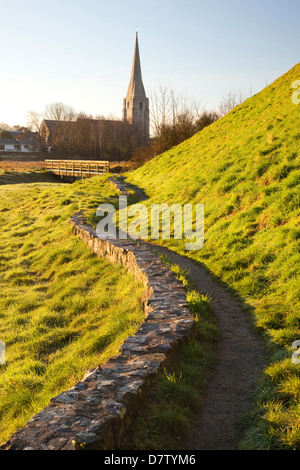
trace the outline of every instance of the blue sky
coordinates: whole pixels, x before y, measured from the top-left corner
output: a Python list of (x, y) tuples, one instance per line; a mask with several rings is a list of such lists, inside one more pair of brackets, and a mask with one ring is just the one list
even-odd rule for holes
[(299, 62), (300, 29), (300, 0), (253, 0), (247, 2), (243, 0), (183, 0), (148, 0), (109, 1), (99, 0), (14, 0), (6, 1), (0, 0), (1, 22), (0, 37), (1, 43), (0, 83), (1, 87), (0, 122), (25, 125), (27, 112), (31, 110), (42, 112), (47, 104), (61, 102), (92, 115), (112, 113), (121, 118), (122, 101), (125, 96), (130, 78), (136, 27), (138, 27), (143, 79), (148, 97), (161, 85), (170, 84), (177, 92), (196, 99), (207, 109), (216, 108), (227, 91), (258, 92)]

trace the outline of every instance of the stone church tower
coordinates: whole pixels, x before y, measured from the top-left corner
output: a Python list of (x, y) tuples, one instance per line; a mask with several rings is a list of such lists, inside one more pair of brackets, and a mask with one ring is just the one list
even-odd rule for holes
[(122, 118), (123, 122), (127, 122), (137, 128), (139, 132), (142, 141), (147, 141), (149, 138), (149, 99), (146, 95), (142, 79), (140, 59), (137, 32), (136, 37), (134, 54), (131, 78), (126, 97), (123, 101), (123, 109)]

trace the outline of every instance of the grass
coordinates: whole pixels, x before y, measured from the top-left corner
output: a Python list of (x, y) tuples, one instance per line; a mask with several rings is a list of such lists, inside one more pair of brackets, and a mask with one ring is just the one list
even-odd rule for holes
[(175, 203), (205, 203), (205, 246), (199, 251), (185, 251), (186, 239), (157, 241), (204, 264), (217, 278), (249, 305), (253, 321), (264, 338), (269, 352), (270, 365), (264, 372), (264, 381), (259, 387), (251, 418), (247, 423), (247, 433), (240, 447), (254, 449), (300, 449), (300, 412), (299, 403), (300, 379), (300, 366), (292, 363), (292, 342), (300, 339), (300, 285), (299, 281), (300, 199), (299, 183), (300, 179), (300, 136), (299, 127), (300, 107), (292, 102), (292, 83), (300, 77), (300, 64), (231, 112), (190, 139), (148, 162), (138, 169), (126, 175), (128, 182), (142, 188), (150, 199), (142, 202), (150, 209), (150, 204)]
[(138, 406), (135, 420), (132, 427), (123, 439), (122, 449), (133, 450), (180, 450), (180, 442), (191, 429), (195, 421), (196, 414), (201, 408), (201, 400), (207, 381), (212, 373), (215, 360), (214, 348), (218, 334), (217, 326), (213, 317), (210, 299), (196, 290), (184, 270), (169, 261), (167, 257), (160, 255), (163, 261), (176, 275), (186, 288), (188, 302), (196, 322), (196, 332), (188, 341), (175, 364), (165, 369), (157, 381), (147, 402)]
[(24, 160), (22, 161), (8, 160), (4, 160), (0, 159), (0, 174), (2, 175), (6, 172), (11, 173), (9, 172), (22, 173), (36, 171), (36, 170), (40, 172), (42, 170), (45, 168), (45, 161), (31, 161), (28, 159), (26, 160), (23, 156)]
[[(299, 120), (300, 107), (292, 102), (292, 83), (300, 78), (300, 64), (224, 117), (185, 142), (148, 162), (142, 167), (126, 175), (129, 183), (144, 189), (149, 199), (142, 202), (149, 208), (152, 203), (205, 203), (205, 244), (200, 251), (185, 251), (186, 239), (157, 241), (205, 265), (216, 278), (245, 301), (256, 327), (265, 340), (269, 355), (269, 363), (257, 388), (252, 407), (245, 419), (245, 434), (240, 444), (240, 449), (300, 449), (300, 366), (292, 362), (292, 343), (300, 338), (299, 242), (300, 236), (300, 143)], [(7, 406), (1, 396), (0, 415), (6, 424), (25, 421), (22, 416), (37, 410), (47, 399), (36, 404), (37, 398), (52, 381), (59, 382), (58, 370), (62, 369), (61, 382), (65, 381), (65, 371), (73, 375), (77, 365), (80, 370), (83, 351), (97, 351), (110, 343), (115, 326), (94, 337), (89, 333), (87, 338), (81, 329), (84, 323), (87, 330), (95, 331), (94, 317), (85, 317), (83, 301), (72, 288), (73, 284), (87, 289), (95, 271), (94, 260), (71, 234), (67, 224), (68, 217), (78, 209), (88, 210), (91, 222), (95, 223), (95, 210), (101, 202), (117, 202), (117, 195), (103, 177), (96, 178), (66, 186), (45, 182), (22, 186), (2, 185), (0, 216), (1, 223), (0, 262), (4, 269), (0, 279), (4, 294), (1, 300), (1, 337), (8, 345), (8, 364), (1, 372), (1, 395), (6, 389), (6, 398), (17, 396), (12, 402), (19, 402), (18, 415), (12, 417), (12, 403)], [(153, 397), (152, 405), (143, 413), (127, 448), (177, 448), (178, 436), (192, 424), (191, 410), (201, 402), (201, 384), (197, 383), (194, 372), (208, 354), (210, 341), (204, 342), (214, 332), (206, 318), (198, 315), (201, 343), (190, 343), (190, 360), (182, 359), (173, 370), (167, 370)], [(118, 312), (126, 307), (122, 290), (133, 284), (125, 284), (118, 290), (118, 283), (123, 281), (118, 275), (109, 287), (115, 292), (108, 299), (99, 287), (100, 309), (108, 309), (114, 297)], [(47, 369), (52, 359), (58, 358), (61, 350), (66, 351), (66, 364), (58, 360), (57, 369)], [(111, 269), (116, 274), (118, 268), (103, 263), (100, 268), (103, 276)], [(202, 304), (196, 293), (189, 293), (189, 301)], [(75, 357), (80, 338), (85, 338), (83, 350)], [(137, 320), (129, 318), (129, 325), (136, 325)], [(56, 383), (58, 392), (66, 384)], [(118, 321), (126, 317), (118, 314)], [(81, 281), (76, 285), (77, 274)]]
[(0, 338), (6, 345), (6, 365), (0, 365), (0, 443), (5, 442), (16, 429), (23, 426), (34, 415), (49, 403), (50, 398), (67, 389), (80, 380), (88, 369), (102, 363), (118, 352), (118, 348), (128, 336), (134, 334), (144, 318), (140, 300), (143, 289), (123, 267), (114, 265), (93, 255), (81, 240), (73, 234), (68, 218), (78, 210), (95, 211), (100, 203), (116, 196), (114, 188), (101, 176), (84, 181), (78, 181), (71, 185), (55, 182), (48, 174), (35, 172), (34, 183), (19, 183), (26, 180), (26, 173), (13, 173), (0, 175), (0, 287), (1, 291), (0, 306)]

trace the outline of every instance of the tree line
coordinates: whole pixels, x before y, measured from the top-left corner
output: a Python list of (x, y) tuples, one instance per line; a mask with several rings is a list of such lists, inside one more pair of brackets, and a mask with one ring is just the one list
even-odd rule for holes
[(181, 143), (222, 117), (247, 98), (241, 93), (229, 92), (223, 97), (218, 109), (212, 110), (205, 110), (196, 100), (177, 93), (172, 87), (160, 85), (150, 98), (150, 117), (151, 137), (148, 142), (143, 142), (134, 127), (117, 119), (114, 115), (105, 116), (99, 115), (93, 117), (82, 112), (78, 113), (70, 106), (60, 103), (54, 103), (47, 106), (42, 114), (32, 111), (28, 112), (27, 127), (36, 132), (42, 149), (47, 145), (49, 129), (45, 128), (45, 122), (49, 121), (51, 137), (52, 153), (54, 157), (108, 160), (131, 160), (134, 166), (138, 166), (157, 155)]
[(134, 149), (135, 149), (141, 144), (137, 132), (129, 124), (119, 121), (113, 114), (106, 117), (102, 115), (92, 116), (82, 112), (78, 113), (70, 106), (59, 102), (47, 105), (43, 113), (38, 113), (34, 111), (29, 112), (27, 118), (27, 126), (32, 130), (36, 132), (40, 142), (41, 150), (50, 149), (53, 156), (61, 158), (73, 158), (107, 160), (126, 160), (130, 158)]

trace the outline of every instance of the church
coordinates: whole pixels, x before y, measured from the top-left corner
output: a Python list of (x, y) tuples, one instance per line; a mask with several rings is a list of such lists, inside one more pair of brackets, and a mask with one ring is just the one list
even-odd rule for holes
[(149, 99), (146, 95), (142, 77), (138, 38), (138, 33), (136, 33), (134, 52), (131, 76), (126, 96), (123, 100), (122, 120), (92, 119), (83, 117), (79, 117), (74, 121), (45, 119), (42, 124), (40, 134), (43, 147), (47, 150), (58, 156), (92, 158), (104, 160), (121, 160), (130, 158), (132, 151), (139, 146), (147, 143), (150, 139), (149, 120)]
[(127, 92), (127, 94), (123, 101), (123, 109), (122, 118), (123, 122), (127, 122), (138, 129), (144, 140), (149, 139), (149, 99), (146, 95), (142, 79), (141, 67), (137, 32), (136, 34), (136, 38), (133, 62), (131, 78)]

